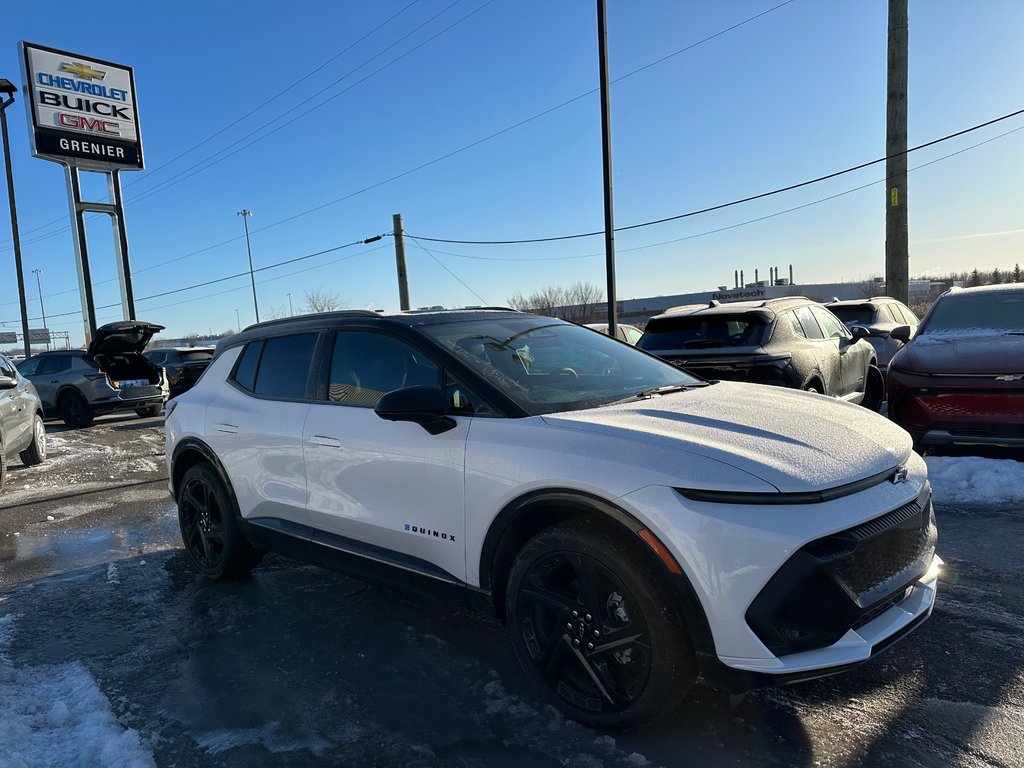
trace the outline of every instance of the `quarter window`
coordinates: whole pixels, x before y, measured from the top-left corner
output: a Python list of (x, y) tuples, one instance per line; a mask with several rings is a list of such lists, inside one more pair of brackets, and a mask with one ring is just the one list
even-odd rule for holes
[(256, 372), (264, 342), (257, 341), (247, 344), (241, 355), (234, 374), (234, 380), (239, 386), (248, 391), (254, 391)]
[(795, 312), (787, 312), (786, 315), (790, 322), (792, 329), (794, 335), (799, 338), (805, 338), (806, 335), (800, 322)]
[(910, 309), (899, 305), (899, 310), (905, 318), (906, 323), (913, 328), (919, 326), (919, 320)]
[(341, 331), (336, 336), (331, 362), (331, 373), (328, 392), (328, 400), (354, 406), (375, 407), (384, 394), (400, 389), (418, 386), (438, 387), (440, 383), (440, 369), (421, 353), (401, 340), (380, 333), (360, 331)]
[(18, 365), (19, 372), (24, 376), (28, 377), (36, 374), (40, 361), (41, 363), (42, 358), (36, 357), (25, 360)]

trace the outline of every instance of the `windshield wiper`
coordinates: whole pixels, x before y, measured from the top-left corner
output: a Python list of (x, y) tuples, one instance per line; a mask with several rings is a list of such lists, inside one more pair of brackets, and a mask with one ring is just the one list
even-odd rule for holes
[(636, 395), (636, 399), (649, 399), (655, 395), (663, 395), (669, 393), (688, 390), (693, 386), (700, 386), (698, 385), (686, 385), (676, 384), (674, 385), (668, 385), (647, 389), (640, 392)]

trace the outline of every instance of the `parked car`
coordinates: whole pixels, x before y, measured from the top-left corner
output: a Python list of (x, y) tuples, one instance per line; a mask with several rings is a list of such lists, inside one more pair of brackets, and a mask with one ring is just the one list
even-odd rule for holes
[(151, 337), (164, 327), (139, 321), (121, 321), (101, 326), (87, 349), (43, 352), (18, 364), (19, 371), (33, 382), (43, 403), (46, 414), (51, 417), (59, 416), (70, 428), (89, 427), (97, 415), (133, 410), (141, 417), (160, 415), (168, 396), (168, 389), (161, 369), (149, 362), (141, 353)]
[(8, 358), (0, 354), (0, 490), (6, 482), (8, 461), (17, 455), (24, 465), (31, 466), (43, 462), (46, 457), (46, 437), (43, 423), (41, 401), (32, 383), (22, 376)]
[[(826, 675), (865, 661), (918, 626), (931, 613), (936, 587), (935, 525), (926, 467), (903, 429), (862, 407), (779, 389), (767, 408), (762, 388), (728, 382), (711, 385), (629, 345), (561, 320), (509, 311), (466, 310), (395, 314), (349, 311), (263, 322), (221, 342), (213, 362), (196, 386), (171, 402), (166, 420), (166, 451), (185, 551), (195, 571), (210, 579), (241, 577), (269, 550), (344, 571), (475, 600), (506, 621), (511, 643), (528, 677), (572, 718), (597, 727), (637, 726), (669, 711), (701, 675), (732, 691)], [(577, 372), (570, 363), (579, 357), (604, 359), (597, 373)], [(541, 371), (531, 361), (541, 355), (564, 365)]]
[[(636, 345), (643, 332), (634, 325), (617, 323), (616, 326), (616, 338), (632, 345)], [(587, 323), (586, 327), (596, 330), (608, 335), (609, 327), (607, 323)]]
[(887, 379), (890, 417), (910, 432), (921, 449), (946, 445), (987, 445), (1024, 448), (1024, 283), (961, 289), (954, 288), (940, 296), (920, 324), (912, 341), (907, 325), (890, 331), (892, 336), (907, 342), (907, 346), (898, 352), (890, 364)]
[(834, 300), (824, 305), (851, 330), (855, 326), (865, 327), (868, 332), (866, 339), (876, 351), (877, 368), (884, 373), (893, 355), (903, 347), (903, 342), (891, 337), (891, 332), (894, 328), (906, 325), (911, 329), (910, 339), (918, 327), (919, 321), (916, 315), (906, 305), (890, 297), (880, 296), (862, 300)]
[(637, 346), (705, 379), (742, 381), (814, 391), (879, 410), (884, 399), (884, 379), (877, 367), (877, 356), (870, 344), (862, 340), (868, 334), (866, 329), (850, 331), (829, 311), (817, 303), (801, 296), (720, 304), (714, 301), (704, 308), (669, 311), (650, 320)]
[(209, 365), (213, 357), (214, 347), (184, 347), (147, 349), (142, 355), (154, 365), (163, 368), (168, 383), (170, 396), (175, 397), (191, 388)]

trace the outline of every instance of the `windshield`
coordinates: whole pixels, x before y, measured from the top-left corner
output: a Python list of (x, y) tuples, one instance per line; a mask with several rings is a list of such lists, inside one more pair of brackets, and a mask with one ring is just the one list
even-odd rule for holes
[(583, 327), (552, 319), (529, 316), (466, 321), (425, 327), (423, 331), (532, 415), (589, 408), (643, 396), (657, 388), (701, 386), (703, 382), (662, 361), (639, 352), (629, 346)]
[(852, 306), (827, 306), (827, 308), (843, 322), (846, 326), (858, 325), (867, 326), (873, 323), (874, 317), (874, 309), (869, 305), (854, 305)]
[(925, 326), (918, 331), (917, 335), (969, 331), (1002, 333), (1017, 332), (1024, 332), (1024, 292), (1017, 291), (1003, 293), (999, 292), (961, 295), (952, 294), (940, 299), (934, 307)]
[(641, 349), (652, 350), (691, 349), (758, 346), (763, 342), (768, 325), (757, 315), (742, 314), (730, 315), (717, 314), (713, 315), (697, 315), (661, 318), (650, 321), (637, 345)]

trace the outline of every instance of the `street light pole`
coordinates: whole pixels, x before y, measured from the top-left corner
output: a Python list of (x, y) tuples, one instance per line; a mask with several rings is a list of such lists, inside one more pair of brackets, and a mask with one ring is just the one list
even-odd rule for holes
[[(37, 268), (32, 270), (36, 277), (37, 281), (37, 287), (39, 299), (42, 318), (42, 326), (44, 330), (47, 329), (47, 325), (41, 289), (41, 282), (40, 278), (41, 270)], [(49, 334), (47, 331), (47, 350), (50, 346)]]
[(617, 326), (617, 311), (612, 178), (612, 161), (609, 82), (607, 44), (606, 5), (605, 0), (597, 0), (597, 23), (599, 55), (600, 94), (602, 133), (602, 152), (604, 187), (604, 208), (608, 321), (608, 333), (612, 338), (616, 338)]
[(292, 304), (292, 293), (288, 291), (287, 295), (289, 302), (289, 314), (290, 316), (294, 314)]
[(241, 328), (240, 327), (240, 323), (239, 312), (238, 308), (235, 308), (236, 318), (236, 332), (240, 332)]
[(22, 324), (25, 358), (31, 357), (31, 349), (21, 253), (12, 167), (6, 113), (6, 108), (14, 103), (17, 89), (8, 79), (0, 79), (0, 92), (5, 98), (0, 103), (0, 127), (4, 149), (7, 183), (12, 234)]
[(255, 285), (252, 259), (251, 254), (251, 247), (247, 219), (253, 215), (251, 211), (244, 209), (236, 214), (242, 216), (245, 229), (245, 234), (246, 238), (253, 297), (256, 323), (259, 323), (259, 318), (258, 303)]

